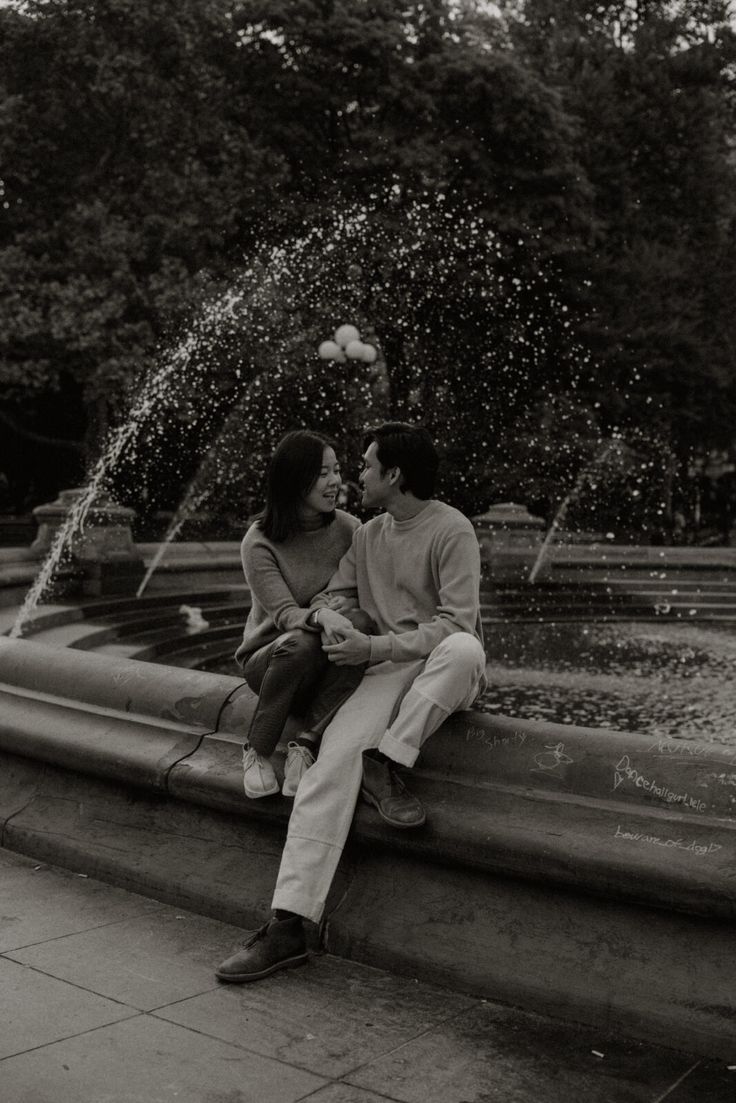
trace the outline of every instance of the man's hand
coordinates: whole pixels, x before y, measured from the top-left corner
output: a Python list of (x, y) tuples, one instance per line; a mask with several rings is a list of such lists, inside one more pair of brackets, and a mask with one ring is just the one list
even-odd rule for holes
[(370, 657), (370, 637), (351, 627), (346, 630), (340, 630), (341, 641), (337, 642), (328, 641), (323, 644), (323, 648), (330, 661), (338, 665), (356, 666), (368, 661)]
[(325, 606), (318, 609), (316, 614), (318, 626), (322, 632), (323, 642), (335, 643), (342, 639), (347, 631), (352, 631), (352, 623), (340, 613)]
[(334, 594), (329, 596), (324, 607), (335, 611), (342, 614), (356, 607), (355, 602), (343, 595)]

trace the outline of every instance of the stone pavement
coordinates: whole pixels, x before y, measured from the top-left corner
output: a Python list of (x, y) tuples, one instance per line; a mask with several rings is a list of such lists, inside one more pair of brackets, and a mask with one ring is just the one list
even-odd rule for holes
[(316, 954), (304, 968), (286, 971), (251, 986), (219, 986), (212, 967), (244, 939), (241, 930), (0, 849), (0, 1103), (297, 1103), (386, 1103), (715, 1103), (735, 1103), (736, 1067), (537, 1016), (331, 957)]

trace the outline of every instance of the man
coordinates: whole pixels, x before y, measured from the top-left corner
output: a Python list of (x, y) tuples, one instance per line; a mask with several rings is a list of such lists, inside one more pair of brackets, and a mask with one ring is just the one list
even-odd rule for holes
[[(313, 625), (323, 630), (324, 648), (333, 663), (352, 665), (370, 663), (358, 688), (337, 713), (324, 733), (317, 761), (305, 774), (298, 788), (273, 899), (274, 917), (216, 971), (219, 979), (232, 982), (253, 981), (281, 969), (307, 960), (303, 918), (318, 923), (349, 831), (359, 792), (395, 828), (416, 828), (425, 822), (424, 809), (395, 773), (394, 764), (412, 767), (423, 743), (453, 711), (469, 707), (482, 687), (485, 667), (479, 606), (480, 553), (473, 527), (459, 511), (432, 498), (439, 459), (426, 429), (392, 421), (368, 434), (360, 480), (363, 506), (384, 511), (357, 530), (325, 592), (314, 599)], [(369, 636), (357, 630), (331, 607), (337, 594), (364, 610), (377, 625), (377, 634)]]

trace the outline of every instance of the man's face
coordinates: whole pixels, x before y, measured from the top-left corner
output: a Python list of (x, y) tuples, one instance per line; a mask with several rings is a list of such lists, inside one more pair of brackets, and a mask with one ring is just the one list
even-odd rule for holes
[(366, 508), (384, 508), (389, 500), (396, 482), (392, 478), (393, 468), (383, 472), (377, 456), (377, 443), (373, 440), (364, 454), (362, 471), (359, 476), (359, 481), (362, 491), (361, 505)]

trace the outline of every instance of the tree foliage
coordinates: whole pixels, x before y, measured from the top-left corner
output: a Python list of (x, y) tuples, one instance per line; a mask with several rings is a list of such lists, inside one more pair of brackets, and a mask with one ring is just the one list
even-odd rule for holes
[[(208, 376), (197, 371), (170, 391), (159, 429), (142, 427), (142, 439), (154, 439), (161, 487), (150, 501), (171, 504), (208, 454), (208, 440), (242, 421), (249, 429), (237, 461), (252, 483), (275, 436), (290, 425), (316, 422), (341, 432), (348, 451), (371, 410), (424, 419), (439, 436), (447, 462), (445, 491), (470, 511), (501, 495), (550, 499), (610, 434), (629, 423), (679, 452), (730, 438), (736, 411), (734, 277), (734, 39), (726, 5), (713, 0), (569, 0), (510, 0), (496, 9), (467, 0), (155, 0), (32, 0), (0, 10), (0, 399), (14, 424), (55, 437), (83, 435), (92, 456), (107, 430), (128, 416), (138, 388), (192, 323), (230, 288), (275, 280), (267, 317), (240, 308), (241, 331), (212, 336)], [(382, 355), (379, 374), (349, 381), (344, 368), (320, 375), (315, 346), (345, 319), (374, 334)], [(568, 453), (557, 450), (552, 410), (559, 418)], [(64, 395), (64, 422), (54, 416), (53, 395)], [(293, 253), (303, 266), (279, 264)], [(344, 229), (362, 217), (361, 233)]]
[(590, 277), (587, 317), (580, 329), (600, 365), (599, 397), (612, 423), (626, 416), (640, 422), (657, 420), (679, 451), (715, 440), (731, 440), (736, 411), (734, 282), (736, 207), (733, 149), (736, 99), (736, 46), (727, 3), (697, 0), (602, 3), (580, 0), (561, 6), (546, 0), (528, 0), (514, 29), (517, 43), (537, 72), (560, 89), (568, 112), (578, 119), (578, 152), (593, 195), (592, 247), (580, 258)]

